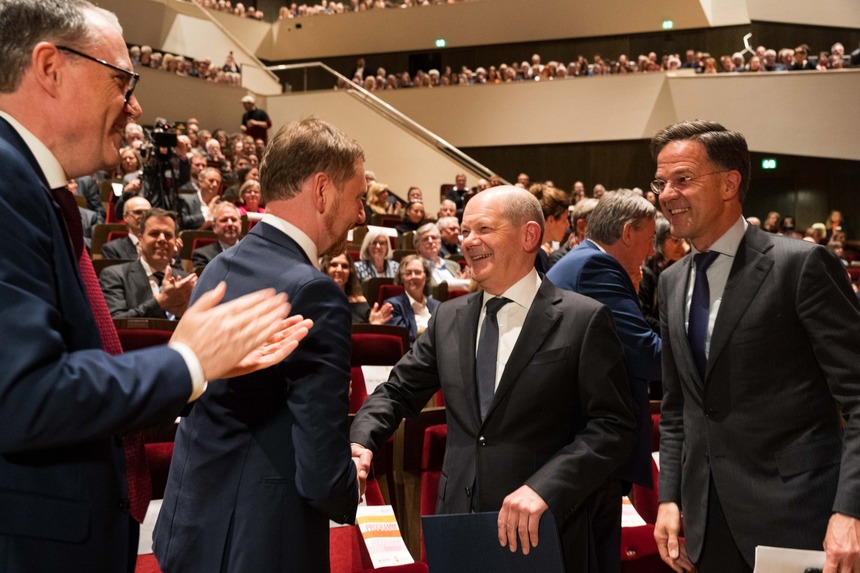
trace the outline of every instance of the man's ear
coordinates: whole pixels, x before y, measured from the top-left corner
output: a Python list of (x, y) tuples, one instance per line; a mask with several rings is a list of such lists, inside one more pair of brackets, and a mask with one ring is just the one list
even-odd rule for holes
[(723, 200), (731, 200), (736, 198), (739, 192), (742, 177), (739, 171), (735, 170), (730, 170), (725, 175), (725, 186), (723, 190)]
[(632, 236), (634, 229), (633, 223), (630, 220), (623, 225), (621, 236), (620, 239), (624, 245), (629, 245), (632, 239)]
[(315, 208), (318, 213), (323, 214), (332, 199), (327, 196), (327, 189), (332, 183), (325, 172), (318, 172), (313, 175), (310, 180), (312, 200)]
[(530, 221), (526, 223), (524, 230), (524, 247), (527, 252), (533, 252), (540, 247), (541, 241), (541, 232), (540, 225), (535, 221)]
[(63, 54), (60, 53), (56, 46), (48, 42), (40, 42), (34, 48), (31, 54), (31, 73), (36, 83), (52, 97), (57, 98), (60, 86), (65, 78), (63, 72), (68, 71), (68, 65), (64, 66)]

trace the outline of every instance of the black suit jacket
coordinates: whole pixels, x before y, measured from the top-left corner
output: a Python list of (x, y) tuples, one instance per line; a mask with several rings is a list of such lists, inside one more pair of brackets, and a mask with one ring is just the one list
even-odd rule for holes
[[(149, 279), (139, 259), (131, 262), (107, 267), (100, 274), (99, 279), (111, 316), (115, 318), (145, 317), (150, 318), (166, 318), (165, 311), (160, 308), (152, 293)], [(181, 278), (187, 276), (186, 272), (173, 268), (171, 272), (174, 277)]]
[[(750, 226), (741, 242), (729, 276), (713, 330), (704, 382), (696, 369), (685, 330), (685, 303), (691, 260), (689, 255), (661, 273), (660, 311), (663, 334), (663, 375), (664, 393), (661, 418), (660, 501), (677, 502), (683, 510), (687, 550), (694, 562), (699, 558), (703, 543), (709, 482), (713, 478), (731, 532), (744, 557), (752, 566), (756, 544), (820, 550), (831, 511), (860, 517), (860, 339), (860, 309), (840, 262), (823, 248), (798, 240), (772, 235)], [(843, 438), (842, 416), (848, 421)]]
[[(506, 367), (486, 419), (481, 422), (475, 378), (475, 353), (478, 322), (482, 307), (482, 293), (457, 298), (440, 305), (431, 318), (430, 326), (392, 372), (388, 382), (379, 386), (359, 410), (351, 429), (351, 440), (378, 452), (404, 416), (415, 417), (440, 386), (446, 400), (448, 437), (438, 496), (437, 513), (468, 513), (474, 507), (481, 511), (498, 511), (505, 497), (524, 484), (535, 490), (546, 502), (558, 521), (567, 571), (588, 571), (589, 551), (589, 496), (605, 485), (633, 447), (635, 422), (631, 409), (621, 347), (613, 327), (611, 315), (605, 306), (575, 293), (562, 291), (543, 279)], [(471, 499), (476, 488), (478, 499)]]
[(213, 243), (197, 249), (192, 254), (192, 264), (194, 271), (199, 273), (210, 262), (219, 254), (224, 251), (220, 244), (217, 240)]
[(177, 194), (179, 201), (179, 225), (182, 230), (191, 229), (197, 229), (201, 227), (205, 221), (201, 208), (201, 201), (197, 193), (187, 194), (189, 193)]
[(127, 496), (123, 451), (116, 436), (142, 426), (173, 419), (191, 394), (191, 380), (180, 354), (163, 346), (111, 357), (102, 351), (101, 340), (59, 206), (54, 202), (40, 168), (24, 142), (5, 120), (0, 119), (0, 207), (9, 215), (0, 226), (0, 242), (6, 246), (0, 253), (0, 365), (0, 570), (32, 573), (122, 571), (138, 548), (129, 546), (129, 515), (121, 509)]
[(110, 241), (102, 245), (101, 254), (103, 259), (120, 259), (133, 260), (139, 258), (138, 248), (127, 235)]
[(239, 378), (212, 382), (180, 425), (163, 504), (155, 529), (154, 550), (163, 572), (208, 573), (219, 571), (254, 572), (316, 572), (329, 570), (329, 518), (342, 523), (353, 523), (358, 501), (356, 474), (347, 438), (348, 392), (350, 373), (351, 316), (345, 293), (327, 276), (315, 269), (296, 243), (274, 227), (259, 222), (243, 240), (207, 265), (198, 282), (195, 296), (210, 289), (223, 279), (227, 285), (226, 301), (267, 286), (288, 293), (293, 312), (314, 320), (314, 327), (290, 357), (277, 366)]

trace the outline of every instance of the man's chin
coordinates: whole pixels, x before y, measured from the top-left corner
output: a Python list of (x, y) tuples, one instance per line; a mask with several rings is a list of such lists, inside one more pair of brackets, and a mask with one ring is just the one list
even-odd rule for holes
[(320, 256), (331, 256), (333, 257), (342, 254), (346, 249), (347, 239), (347, 235), (340, 238), (327, 249), (322, 253), (320, 253)]

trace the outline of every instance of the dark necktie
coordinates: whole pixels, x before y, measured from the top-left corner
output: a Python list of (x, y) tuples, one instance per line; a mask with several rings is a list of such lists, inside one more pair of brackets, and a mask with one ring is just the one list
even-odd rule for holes
[(153, 272), (153, 275), (160, 289), (162, 285), (165, 274), (165, 273), (155, 271), (157, 272)]
[(499, 332), (497, 317), (497, 312), (511, 300), (503, 297), (497, 297), (489, 300), (486, 304), (486, 313), (481, 329), (476, 358), (476, 376), (480, 406), (481, 420), (485, 419), (493, 400), (495, 392), (496, 368), (498, 350)]
[(688, 337), (695, 362), (700, 375), (700, 379), (704, 381), (707, 362), (705, 348), (709, 318), (710, 290), (706, 272), (719, 255), (716, 251), (697, 253), (694, 257), (696, 272), (694, 287), (689, 310), (688, 323)]
[[(110, 354), (117, 355), (123, 352), (119, 338), (108, 309), (90, 258), (84, 247), (81, 218), (77, 204), (71, 193), (65, 188), (52, 189), (52, 195), (60, 206), (75, 253), (78, 258), (82, 278), (100, 335), (103, 349)], [(129, 499), (129, 513), (139, 524), (143, 521), (151, 496), (151, 482), (145, 455), (143, 436), (142, 432), (133, 432), (123, 437), (124, 450)]]

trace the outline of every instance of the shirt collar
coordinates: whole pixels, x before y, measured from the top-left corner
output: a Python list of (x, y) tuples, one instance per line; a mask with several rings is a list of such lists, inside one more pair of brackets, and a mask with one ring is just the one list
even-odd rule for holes
[(296, 242), (308, 258), (314, 267), (319, 271), (318, 253), (318, 249), (311, 239), (301, 230), (297, 227), (271, 213), (266, 213), (260, 221), (265, 223), (279, 230)]
[[(748, 226), (748, 223), (741, 214), (735, 223), (719, 238), (712, 244), (709, 250), (718, 252), (718, 253), (732, 257), (735, 256)], [(694, 254), (700, 252), (692, 246), (692, 250)]]
[(31, 132), (13, 117), (6, 112), (0, 110), (0, 117), (6, 120), (21, 137), (35, 158), (47, 181), (50, 188), (54, 189), (66, 186), (67, 178), (64, 169), (53, 153)]
[[(527, 274), (516, 283), (507, 289), (501, 296), (509, 299), (513, 302), (526, 309), (530, 308), (532, 303), (541, 284), (541, 280), (540, 276), (535, 269), (531, 269)], [(482, 305), (486, 305), (487, 301), (496, 297), (484, 291)]]
[(418, 301), (415, 299), (413, 299), (409, 293), (404, 290), (404, 292), (406, 295), (409, 301), (411, 307), (417, 304), (423, 307), (427, 305), (427, 296), (425, 295), (423, 303)]

